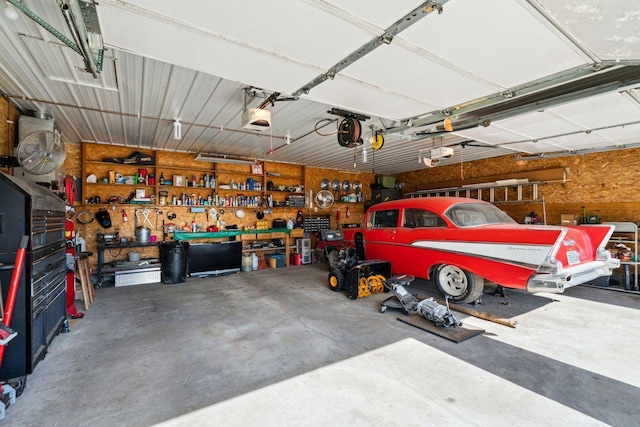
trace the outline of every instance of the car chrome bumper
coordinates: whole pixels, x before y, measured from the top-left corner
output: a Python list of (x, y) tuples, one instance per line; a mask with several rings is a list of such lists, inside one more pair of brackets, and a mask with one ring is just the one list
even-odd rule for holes
[(572, 287), (598, 278), (602, 276), (611, 276), (612, 270), (620, 266), (620, 260), (611, 258), (605, 261), (595, 261), (577, 266), (564, 269), (558, 273), (550, 274), (534, 274), (529, 280), (527, 284), (527, 291), (533, 293), (537, 292), (560, 293), (564, 292), (565, 288)]

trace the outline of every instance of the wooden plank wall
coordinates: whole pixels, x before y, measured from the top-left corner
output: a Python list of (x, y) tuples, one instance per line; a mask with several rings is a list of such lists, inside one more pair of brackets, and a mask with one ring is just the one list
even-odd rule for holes
[[(640, 149), (626, 149), (615, 151), (517, 162), (514, 156), (506, 156), (467, 163), (419, 170), (397, 175), (396, 182), (406, 182), (404, 193), (430, 188), (438, 187), (437, 183), (463, 179), (462, 182), (478, 177), (493, 175), (506, 175), (518, 172), (560, 168), (564, 168), (567, 174), (566, 184), (552, 183), (539, 186), (539, 198), (544, 197), (548, 224), (559, 224), (561, 214), (573, 214), (582, 219), (583, 212), (600, 215), (602, 221), (619, 221), (640, 222), (640, 173), (638, 166), (640, 159)], [(526, 214), (532, 211), (542, 217), (543, 213), (542, 203), (499, 204), (499, 206), (518, 222), (523, 222)]]
[[(13, 106), (5, 97), (0, 97), (0, 155), (8, 155), (10, 156), (14, 154), (14, 148), (17, 143), (16, 139), (18, 126), (19, 110)], [(0, 171), (7, 173), (11, 172), (9, 168), (0, 168)]]

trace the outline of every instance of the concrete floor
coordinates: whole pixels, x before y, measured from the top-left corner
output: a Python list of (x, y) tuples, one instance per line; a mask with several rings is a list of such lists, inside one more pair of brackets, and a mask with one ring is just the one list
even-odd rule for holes
[[(97, 289), (96, 300), (83, 319), (72, 321), (70, 333), (58, 335), (45, 358), (28, 378), (24, 394), (8, 409), (3, 424), (26, 426), (67, 426), (230, 425), (353, 425), (451, 425), (455, 426), (592, 425), (637, 426), (640, 419), (640, 296), (585, 287), (572, 288), (562, 295), (532, 295), (510, 290), (508, 300), (485, 295), (484, 309), (519, 322), (516, 329), (455, 313), (465, 324), (485, 329), (487, 333), (457, 344), (395, 320), (403, 315), (391, 310), (380, 314), (379, 303), (389, 295), (381, 294), (354, 301), (327, 289), (325, 265), (318, 264), (280, 269), (268, 269), (216, 278), (188, 279), (185, 284), (167, 285), (159, 284)], [(431, 284), (419, 281), (414, 291), (425, 296), (434, 291)]]

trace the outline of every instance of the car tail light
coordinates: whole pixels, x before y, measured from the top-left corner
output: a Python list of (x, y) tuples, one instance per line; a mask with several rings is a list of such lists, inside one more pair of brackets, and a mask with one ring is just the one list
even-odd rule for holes
[(542, 273), (546, 273), (555, 274), (562, 270), (563, 266), (561, 262), (551, 256), (546, 259), (539, 267), (538, 271)]
[(611, 253), (607, 249), (603, 247), (599, 247), (596, 252), (596, 260), (601, 261), (607, 261), (612, 258), (611, 257)]

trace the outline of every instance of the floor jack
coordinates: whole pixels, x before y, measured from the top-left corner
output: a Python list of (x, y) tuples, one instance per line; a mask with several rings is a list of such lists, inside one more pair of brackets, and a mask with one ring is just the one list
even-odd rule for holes
[(407, 314), (419, 314), (437, 326), (443, 326), (446, 328), (462, 326), (462, 322), (455, 318), (451, 313), (448, 304), (448, 298), (446, 301), (447, 305), (444, 306), (438, 303), (431, 297), (420, 301), (405, 288), (416, 278), (414, 276), (406, 275), (399, 275), (391, 277), (384, 282), (385, 287), (391, 291), (394, 295), (382, 301), (380, 312), (383, 313), (389, 308), (402, 309)]

